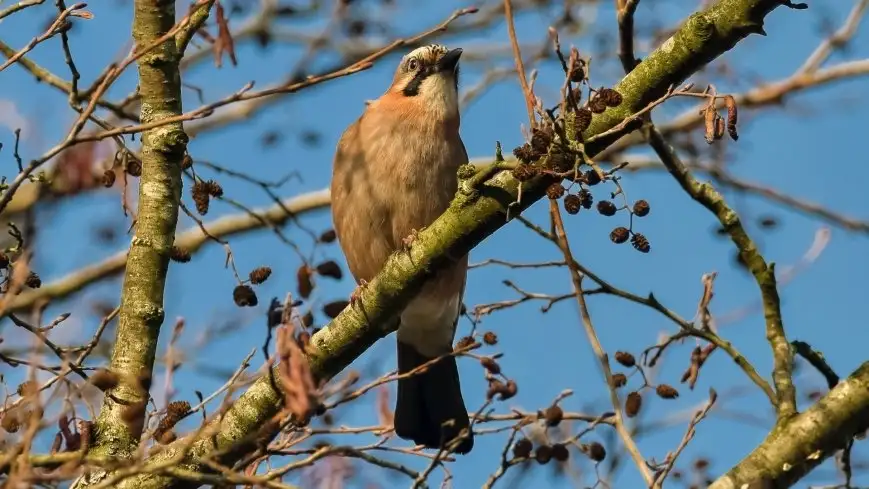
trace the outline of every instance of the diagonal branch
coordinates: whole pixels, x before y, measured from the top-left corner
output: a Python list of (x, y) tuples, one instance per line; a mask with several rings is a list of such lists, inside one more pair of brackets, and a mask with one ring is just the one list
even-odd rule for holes
[(699, 182), (690, 172), (657, 128), (651, 126), (649, 130), (650, 144), (671, 174), (688, 194), (715, 215), (738, 249), (742, 260), (748, 267), (755, 279), (761, 294), (766, 325), (766, 336), (773, 351), (774, 366), (773, 379), (776, 389), (776, 405), (779, 421), (783, 421), (797, 413), (796, 395), (792, 377), (793, 354), (784, 330), (774, 268), (774, 264), (767, 263), (742, 225), (738, 215), (726, 202), (723, 197), (711, 184)]
[[(175, 246), (193, 254), (209, 242), (214, 242), (208, 237), (223, 238), (265, 227), (265, 223), (275, 226), (281, 226), (299, 215), (325, 208), (330, 204), (329, 189), (321, 189), (285, 199), (269, 207), (221, 217), (204, 225), (207, 235), (197, 226), (178, 234), (175, 238)], [(11, 313), (27, 310), (41, 303), (65, 298), (78, 292), (90, 284), (122, 273), (125, 269), (128, 252), (124, 250), (101, 261), (87, 266), (58, 279), (42, 285), (39, 289), (29, 289), (14, 297), (7, 308)]]
[[(434, 270), (448, 265), (454, 257), (464, 256), (475, 246), (508, 222), (508, 216), (514, 216), (541, 198), (552, 181), (551, 177), (538, 177), (522, 184), (522, 201), (517, 203), (520, 185), (507, 171), (499, 171), (468, 195), (459, 193), (449, 209), (420, 234), (408, 250), (391, 256), (380, 273), (368, 284), (359, 305), (349, 307), (311, 339), (309, 353), (311, 371), (322, 381), (330, 379), (377, 341), (391, 332), (387, 327)], [(763, 18), (782, 3), (778, 0), (721, 0), (705, 11), (692, 15), (673, 37), (652, 53), (615, 87), (624, 98), (621, 105), (595, 117), (585, 138), (611, 130), (666, 93), (671, 86), (679, 84), (704, 65), (727, 51), (751, 33), (762, 33)], [(179, 440), (151, 460), (149, 465), (160, 466), (169, 457), (186, 452), (185, 466), (191, 470), (207, 470), (203, 457), (230, 465), (265, 436), (275, 436), (273, 419), (281, 408), (281, 395), (272, 388), (267, 375), (259, 380), (229, 408), (199, 433)], [(118, 482), (117, 488), (154, 488), (181, 487), (169, 477), (150, 471)], [(585, 149), (591, 157), (621, 135), (615, 134)], [(271, 424), (267, 432), (260, 431)]]
[(836, 452), (844, 448), (855, 436), (869, 429), (869, 362), (866, 362), (809, 409), (772, 430), (765, 440), (747, 456), (712, 484), (708, 489), (736, 489), (744, 487), (790, 487)]
[(646, 460), (640, 451), (625, 422), (625, 417), (613, 379), (609, 358), (600, 341), (591, 319), (590, 314), (585, 298), (585, 292), (582, 285), (583, 275), (576, 266), (565, 229), (560, 210), (556, 201), (550, 200), (550, 215), (555, 229), (556, 243), (562, 252), (569, 269), (574, 295), (579, 309), (582, 324), (602, 371), (613, 408), (615, 428), (626, 450), (633, 460), (645, 482), (647, 487), (659, 488)]

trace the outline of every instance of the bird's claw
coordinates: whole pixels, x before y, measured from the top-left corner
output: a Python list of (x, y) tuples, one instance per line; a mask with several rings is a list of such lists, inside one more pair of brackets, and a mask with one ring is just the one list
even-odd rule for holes
[(362, 279), (354, 290), (351, 294), (350, 298), (350, 302), (351, 306), (356, 307), (360, 306), (361, 304), (363, 294), (368, 284), (366, 280)]
[(420, 231), (426, 228), (422, 228), (419, 230), (415, 229), (411, 229), (410, 234), (406, 237), (402, 239), (403, 249), (405, 252), (409, 252), (412, 245), (417, 239)]

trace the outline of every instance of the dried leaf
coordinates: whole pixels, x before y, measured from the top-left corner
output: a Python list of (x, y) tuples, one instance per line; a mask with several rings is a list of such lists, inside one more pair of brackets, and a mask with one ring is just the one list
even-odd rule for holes
[(394, 422), (394, 414), (389, 406), (389, 391), (387, 386), (383, 385), (378, 391), (377, 398), (378, 418), (381, 426), (392, 426)]
[(213, 46), (216, 65), (219, 69), (222, 65), (222, 58), (225, 52), (229, 57), (234, 67), (238, 65), (234, 49), (234, 41), (231, 34), (222, 4), (218, 1), (215, 5), (216, 9), (216, 21), (218, 28), (218, 37)]
[(724, 120), (717, 116), (715, 123), (715, 131), (714, 138), (719, 141), (723, 136), (725, 131), (725, 125)]
[(316, 389), (307, 358), (294, 341), (291, 331), (284, 326), (278, 329), (277, 350), (279, 361), (278, 365), (279, 379), (283, 387), (284, 401), (284, 408), (299, 421), (305, 421), (315, 411)]
[(718, 115), (716, 109), (712, 103), (705, 108), (704, 113), (705, 139), (708, 144), (712, 144), (715, 140), (716, 122)]
[(733, 96), (727, 95), (724, 100), (727, 111), (727, 129), (730, 136), (734, 141), (738, 140), (737, 128), (738, 114), (736, 101)]

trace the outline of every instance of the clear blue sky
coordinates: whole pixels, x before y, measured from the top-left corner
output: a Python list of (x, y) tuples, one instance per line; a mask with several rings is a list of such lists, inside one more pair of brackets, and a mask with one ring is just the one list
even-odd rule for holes
[[(733, 265), (733, 245), (714, 235), (715, 219), (686, 196), (668, 175), (659, 172), (628, 175), (622, 181), (631, 199), (649, 200), (653, 212), (637, 224), (653, 245), (648, 256), (609, 242), (608, 231), (622, 221), (586, 212), (567, 221), (576, 259), (615, 285), (643, 296), (651, 291), (664, 304), (688, 319), (694, 315), (703, 272), (718, 271), (712, 312), (720, 316), (754, 303), (759, 293), (749, 276)], [(869, 220), (868, 174), (863, 136), (867, 123), (864, 78), (789, 97), (786, 106), (757, 113), (743, 111), (739, 143), (730, 145), (734, 174), (857, 218)], [(188, 321), (182, 343), (189, 360), (177, 375), (177, 398), (195, 401), (194, 388), (206, 392), (220, 385), (225, 378), (202, 377), (198, 367), (231, 372), (251, 349), (261, 346), (265, 311), (269, 298), (295, 289), (296, 255), (266, 230), (231, 240), (236, 262), (243, 273), (261, 264), (273, 267), (273, 277), (259, 289), (260, 307), (241, 311), (232, 304), (233, 273), (223, 268), (224, 253), (220, 246), (209, 246), (186, 265), (172, 264), (167, 285), (165, 341), (174, 318), (182, 316)], [(396, 59), (394, 55), (362, 74), (284, 98), (279, 104), (242, 124), (192, 140), (190, 154), (267, 180), (297, 169), (305, 181), (284, 186), (282, 196), (328, 186), (332, 152), (342, 130), (361, 113), (364, 100), (375, 98), (386, 88)], [(563, 302), (542, 316), (539, 303), (530, 303), (484, 318), (481, 329), (495, 331), (501, 340), (494, 350), (506, 352), (501, 364), (506, 374), (518, 382), (520, 395), (495, 407), (504, 414), (513, 406), (531, 410), (545, 407), (564, 388), (575, 390), (564, 407), (594, 413), (609, 409), (603, 381), (572, 302)], [(780, 289), (788, 338), (809, 341), (843, 377), (866, 360), (865, 288), (862, 280), (869, 270), (869, 238), (833, 227), (831, 242), (817, 261)], [(677, 384), (695, 343), (691, 341), (672, 350), (654, 377), (680, 387), (681, 398), (665, 402), (646, 397), (644, 423), (697, 407), (712, 386), (720, 393), (720, 411), (702, 423), (679, 465), (684, 466), (698, 456), (713, 456), (712, 475), (721, 474), (762, 440), (768, 429), (743, 419), (751, 415), (770, 422), (772, 413), (757, 390), (722, 352), (716, 352), (703, 370), (695, 392)], [(99, 192), (40, 215), (38, 271), (46, 283), (128, 246), (117, 193)], [(739, 91), (757, 82), (778, 80), (794, 72), (819, 41), (818, 27), (824, 18), (839, 26), (853, 1), (812, 2), (808, 12), (780, 8), (767, 18), (767, 37), (752, 36), (723, 58), (741, 73), (737, 79), (708, 74), (720, 92)], [(22, 148), (25, 158), (36, 157), (61, 138), (74, 117), (62, 95), (50, 87), (32, 84), (32, 77), (17, 66), (0, 73), (0, 100), (12, 101), (29, 125)], [(782, 269), (799, 261), (824, 223), (754, 198), (727, 193), (768, 258)], [(497, 139), (510, 149), (522, 142), (520, 126), (526, 118), (517, 83), (512, 79), (496, 85), (463, 115), (462, 135), (471, 157), (490, 155)], [(299, 57), (299, 49), (276, 46), (266, 53), (247, 42), (238, 48), (239, 67), (201, 65), (185, 77), (185, 82), (201, 87), (207, 100), (217, 100), (253, 79), (260, 87), (281, 79)], [(128, 49), (131, 9), (120, 2), (93, 2), (94, 20), (78, 23), (70, 38), (85, 85), (111, 60)], [(591, 315), (605, 348), (638, 353), (676, 326), (649, 310), (607, 297), (590, 298)], [(510, 279), (526, 290), (544, 293), (567, 293), (571, 286), (566, 270), (527, 271), (491, 267), (471, 272), (465, 302), (470, 306), (516, 297), (500, 280)], [(556, 249), (513, 222), (473, 251), (472, 262), (493, 258), (526, 262), (559, 258)], [(46, 318), (70, 309), (77, 314), (55, 335), (62, 342), (87, 338), (97, 322), (86, 301), (100, 299), (117, 300), (120, 278), (87, 289), (71, 302), (49, 308)], [(455, 488), (478, 487), (497, 466), (503, 435), (480, 436), (473, 454), (452, 464)], [(772, 367), (761, 314), (750, 314), (721, 330), (767, 377)], [(0, 40), (19, 48), (40, 31), (54, 11), (50, 2), (0, 23)], [(410, 34), (441, 20), (461, 4), (451, 0), (412, 6), (399, 1), (400, 33)], [(639, 26), (668, 25), (686, 16), (698, 2), (647, 2), (638, 9)], [(644, 456), (661, 461), (675, 447), (685, 431), (685, 418), (638, 440)], [(471, 410), (482, 403), (485, 387), (481, 368), (471, 359), (460, 361), (465, 396)], [(522, 43), (538, 43), (556, 12), (521, 16), (517, 26)], [(270, 203), (256, 187), (218, 176), (228, 196), (253, 207)], [(37, 47), (29, 57), (62, 76), (68, 77), (57, 38)], [(393, 338), (378, 343), (354, 365), (361, 368), (374, 362), (378, 374), (393, 367)], [(366, 425), (376, 421), (373, 392), (369, 399), (339, 413), (339, 423)], [(612, 32), (616, 21), (610, 3), (598, 10), (579, 10), (592, 32)], [(352, 282), (325, 279), (314, 295), (315, 306), (350, 294)], [(471, 50), (507, 39), (500, 26), (451, 42)], [(16, 168), (9, 151), (13, 138), (6, 114), (0, 123), (2, 174), (12, 177)], [(203, 330), (239, 320), (242, 329), (203, 348), (196, 345)], [(835, 55), (831, 62), (869, 57), (869, 30), (864, 27), (844, 54)], [(618, 80), (619, 67), (611, 58), (597, 61), (594, 83), (611, 85)], [(558, 72), (549, 64), (540, 76), (539, 93), (553, 102)], [(820, 376), (804, 367), (798, 377), (800, 399), (823, 383)], [(535, 485), (571, 486), (569, 479), (550, 479), (552, 466), (534, 470)], [(92, 230), (107, 223), (122, 234), (111, 245), (99, 244)], [(614, 487), (641, 487), (635, 467), (621, 469)], [(382, 487), (406, 487), (405, 481), (376, 470), (366, 471)], [(320, 232), (330, 227), (328, 211), (305, 217), (305, 224)], [(262, 133), (278, 129), (284, 137), (275, 148), (263, 149), (259, 143)], [(593, 39), (562, 34), (562, 43), (595, 50)], [(112, 95), (118, 99), (132, 89), (135, 71), (130, 69)], [(757, 217), (776, 215), (781, 225), (771, 232), (760, 232)], [(682, 101), (655, 111), (657, 122), (688, 107)], [(312, 147), (299, 142), (302, 129), (322, 134), (321, 145)], [(336, 245), (319, 250), (318, 259), (344, 260)], [(469, 66), (463, 71), (465, 88), (479, 81), (480, 70)], [(536, 205), (527, 216), (546, 225), (546, 205)], [(829, 463), (808, 480), (833, 483)], [(237, 212), (226, 204), (214, 203), (208, 218)], [(611, 440), (609, 430), (601, 427), (582, 440)], [(331, 439), (339, 443), (371, 443), (368, 435)], [(311, 241), (291, 225), (286, 232), (307, 247)], [(185, 109), (198, 106), (194, 91), (185, 90)], [(316, 33), (321, 24), (296, 23), (291, 27)], [(574, 451), (579, 467), (587, 477), (592, 466)], [(405, 459), (413, 468), (424, 468), (421, 459)], [(864, 460), (865, 450), (856, 450), (855, 460)], [(193, 224), (184, 217), (180, 230)]]

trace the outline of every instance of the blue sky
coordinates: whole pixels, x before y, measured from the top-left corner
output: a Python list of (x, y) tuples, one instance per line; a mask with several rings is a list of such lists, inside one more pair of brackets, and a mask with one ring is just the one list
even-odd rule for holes
[[(666, 306), (691, 319), (701, 292), (700, 275), (718, 271), (712, 312), (720, 317), (754, 303), (759, 297), (752, 278), (733, 265), (733, 245), (714, 235), (715, 219), (695, 203), (663, 172), (626, 173), (622, 183), (631, 199), (648, 199), (653, 212), (636, 223), (653, 245), (648, 256), (609, 242), (608, 231), (625, 222), (591, 213), (569, 216), (566, 227), (577, 259), (612, 284), (640, 295), (653, 294)], [(757, 112), (743, 111), (739, 143), (727, 143), (732, 173), (861, 220), (869, 220), (869, 197), (864, 188), (869, 175), (861, 136), (866, 124), (865, 77), (789, 97), (786, 106)], [(261, 305), (254, 310), (238, 310), (230, 300), (235, 277), (223, 267), (224, 253), (220, 246), (208, 246), (187, 265), (172, 264), (166, 288), (166, 333), (179, 315), (188, 321), (182, 344), (189, 361), (176, 375), (177, 398), (195, 401), (193, 390), (210, 391), (226, 379), (200, 376), (199, 367), (231, 372), (251, 349), (261, 346), (267, 299), (295, 289), (296, 254), (266, 230), (230, 240), (240, 272), (268, 264), (275, 273), (258, 291)], [(269, 180), (297, 170), (304, 179), (281, 188), (281, 196), (328, 186), (332, 152), (342, 130), (362, 112), (364, 100), (378, 97), (389, 83), (397, 55), (384, 59), (369, 71), (290, 96), (247, 121), (191, 140), (191, 155)], [(602, 377), (579, 322), (575, 303), (566, 300), (541, 316), (539, 303), (531, 302), (484, 318), (480, 328), (497, 332), (501, 342), (485, 352), (503, 351), (502, 368), (520, 386), (518, 397), (495, 405), (498, 412), (542, 409), (563, 389), (575, 391), (563, 406), (596, 414), (609, 408)], [(843, 377), (866, 360), (863, 277), (869, 270), (869, 238), (833, 227), (830, 243), (818, 259), (780, 289), (788, 338), (809, 341)], [(761, 441), (768, 429), (746, 421), (746, 416), (773, 419), (761, 394), (720, 350), (706, 364), (694, 393), (678, 384), (694, 342), (674, 348), (654, 375), (658, 381), (679, 386), (681, 397), (674, 401), (646, 400), (643, 423), (697, 407), (713, 386), (720, 394), (720, 410), (701, 424), (680, 465), (685, 466), (697, 456), (712, 457), (711, 474), (721, 474)], [(97, 192), (41, 214), (36, 269), (46, 282), (126, 248), (125, 223), (116, 192)], [(741, 76), (726, 78), (710, 72), (695, 80), (713, 81), (720, 92), (738, 92), (761, 81), (776, 81), (794, 72), (820, 40), (817, 28), (826, 16), (838, 27), (854, 3), (850, 1), (812, 2), (808, 12), (778, 8), (767, 20), (767, 37), (751, 36), (724, 57)], [(29, 125), (22, 147), (26, 159), (38, 156), (62, 137), (74, 117), (63, 96), (52, 88), (32, 83), (32, 77), (17, 66), (0, 73), (0, 98), (11, 102)], [(726, 192), (766, 256), (782, 270), (798, 262), (824, 223), (759, 199)], [(493, 87), (463, 114), (462, 135), (471, 157), (492, 155), (496, 139), (509, 149), (523, 142), (520, 125), (527, 121), (518, 84), (512, 78)], [(255, 79), (258, 88), (282, 79), (299, 57), (300, 49), (277, 45), (268, 52), (246, 42), (238, 47), (239, 66), (202, 64), (185, 75), (185, 82), (203, 88), (206, 100), (217, 100)], [(78, 23), (70, 38), (85, 85), (111, 60), (127, 50), (132, 9), (123, 2), (92, 3), (93, 20)], [(654, 312), (610, 297), (594, 296), (589, 300), (592, 319), (606, 349), (638, 353), (676, 326)], [(527, 291), (558, 294), (570, 291), (569, 275), (562, 269), (524, 270), (489, 267), (471, 271), (465, 301), (468, 307), (517, 297), (499, 282), (508, 278)], [(559, 259), (559, 251), (514, 221), (472, 251), (472, 262), (493, 258), (526, 262)], [(69, 302), (50, 307), (45, 317), (72, 310), (75, 316), (56, 333), (62, 342), (84, 338), (99, 322), (86, 305), (92, 300), (118, 301), (119, 277), (89, 288)], [(473, 454), (450, 465), (456, 487), (478, 487), (497, 466), (504, 435), (480, 436)], [(766, 377), (772, 368), (760, 313), (721, 326), (721, 331)], [(410, 35), (441, 20), (462, 4), (447, 0), (416, 5), (397, 1), (398, 34)], [(0, 23), (0, 39), (17, 48), (39, 33), (54, 12), (49, 2)], [(639, 26), (670, 25), (691, 12), (697, 2), (643, 2), (637, 12)], [(644, 456), (661, 460), (679, 443), (687, 418), (637, 440)], [(471, 410), (482, 404), (485, 388), (482, 369), (471, 359), (460, 361), (465, 397)], [(557, 11), (520, 16), (516, 25), (522, 43), (539, 43)], [(228, 196), (252, 207), (271, 203), (255, 186), (218, 176)], [(35, 48), (30, 58), (68, 79), (58, 38)], [(393, 367), (393, 338), (375, 344), (354, 366), (363, 368), (375, 361), (378, 374)], [(579, 11), (590, 32), (613, 32), (616, 18), (609, 3), (599, 9), (584, 8)], [(366, 401), (337, 413), (340, 424), (365, 425), (377, 420), (373, 393)], [(449, 42), (469, 50), (505, 41), (505, 29), (501, 25)], [(352, 282), (325, 279), (312, 297), (315, 306), (350, 295)], [(843, 54), (836, 54), (829, 62), (869, 58), (869, 29), (862, 28)], [(0, 173), (13, 177), (12, 131), (0, 123)], [(559, 72), (551, 63), (542, 69), (537, 92), (550, 103), (555, 100)], [(621, 70), (611, 57), (598, 60), (593, 75), (594, 85), (613, 85)], [(241, 329), (202, 348), (197, 342), (204, 329), (240, 320)], [(818, 374), (805, 367), (798, 374), (799, 399), (824, 383)], [(670, 101), (653, 114), (659, 123), (691, 106), (685, 101)], [(614, 480), (614, 487), (639, 487), (637, 470), (628, 464)], [(563, 34), (561, 43), (596, 53), (594, 38)], [(319, 232), (330, 227), (328, 211), (304, 217), (305, 225)], [(122, 234), (110, 245), (98, 243), (92, 231), (103, 224)], [(533, 471), (536, 483), (570, 487), (570, 479), (549, 479), (550, 466)], [(130, 69), (110, 95), (120, 99), (133, 87), (135, 71)], [(284, 136), (273, 149), (258, 144), (263, 132), (276, 130)], [(405, 487), (405, 481), (366, 471), (382, 487)], [(343, 260), (338, 246), (318, 248), (317, 259)], [(526, 216), (546, 226), (547, 205), (538, 203)], [(321, 134), (319, 146), (303, 145), (298, 135), (306, 129)], [(287, 28), (319, 33), (322, 22), (287, 23)], [(479, 81), (480, 66), (463, 69), (465, 88)], [(224, 203), (214, 203), (207, 220), (237, 211)], [(772, 214), (781, 224), (763, 233), (756, 220)], [(833, 482), (829, 463), (810, 479), (814, 482)], [(370, 436), (332, 437), (338, 443), (370, 443)], [(292, 225), (285, 232), (309, 248), (310, 239)], [(608, 430), (600, 427), (583, 441), (609, 441)], [(185, 110), (198, 106), (195, 92), (185, 89)], [(574, 451), (579, 470), (587, 477), (592, 466)], [(410, 458), (401, 460), (420, 470), (425, 462)], [(183, 217), (178, 229), (188, 229), (193, 222)], [(508, 58), (492, 60), (505, 67)], [(459, 335), (470, 330), (463, 321)], [(607, 192), (596, 189), (597, 200)]]

